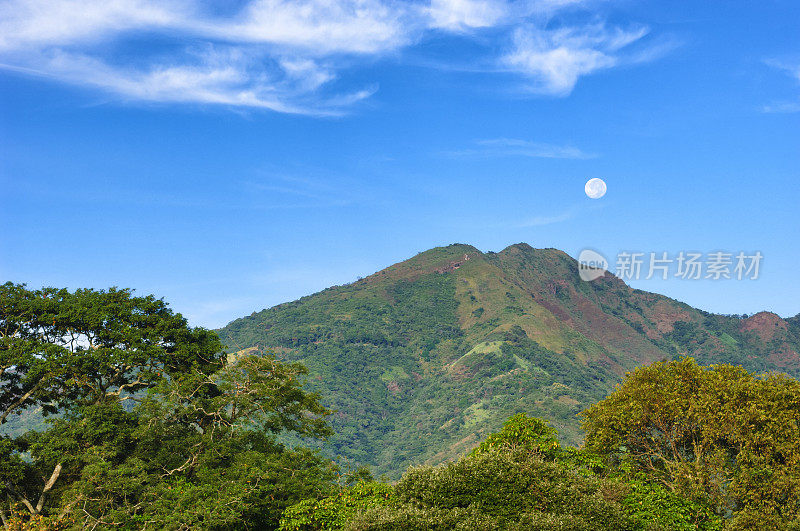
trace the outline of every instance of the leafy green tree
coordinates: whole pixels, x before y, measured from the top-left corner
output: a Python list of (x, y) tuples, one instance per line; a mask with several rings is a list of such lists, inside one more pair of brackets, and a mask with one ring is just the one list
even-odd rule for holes
[(384, 483), (370, 481), (368, 482), (359, 482), (354, 485), (343, 487), (330, 496), (322, 499), (307, 499), (288, 508), (281, 519), (279, 531), (323, 531), (344, 529), (358, 514), (374, 507), (397, 504), (393, 487)]
[(663, 362), (635, 370), (612, 395), (584, 412), (584, 423), (589, 447), (613, 462), (630, 466), (666, 488), (690, 500), (710, 504), (718, 514), (744, 519), (754, 515), (763, 522), (771, 521), (782, 527), (800, 516), (800, 382), (782, 375), (754, 376), (741, 368), (728, 365), (700, 366), (690, 357), (679, 361)]
[[(0, 290), (0, 422), (5, 422), (9, 416), (38, 407), (46, 414), (58, 411), (73, 421), (88, 411), (133, 399), (135, 395), (165, 378), (180, 379), (185, 372), (192, 370), (211, 372), (223, 367), (222, 346), (214, 334), (205, 330), (190, 328), (179, 314), (174, 314), (163, 301), (151, 297), (134, 297), (129, 290), (111, 289), (107, 291), (81, 290), (71, 293), (64, 289), (27, 290), (24, 285), (5, 283)], [(81, 461), (75, 454), (78, 448), (65, 448), (61, 437), (52, 437), (62, 448), (44, 451), (43, 438), (3, 438), (0, 461), (6, 464), (0, 471), (0, 496), (11, 500), (9, 508), (20, 503), (31, 515), (43, 514), (49, 499), (64, 481), (62, 476), (76, 473)], [(31, 461), (21, 458), (21, 453), (31, 451), (48, 457)], [(56, 429), (69, 431), (62, 422)]]
[(553, 459), (561, 453), (562, 449), (558, 441), (556, 430), (550, 426), (547, 421), (534, 417), (530, 417), (522, 412), (508, 419), (499, 432), (489, 435), (474, 451), (474, 453), (482, 453), (504, 449), (508, 450), (523, 449), (536, 452), (543, 457)]
[(228, 361), (215, 333), (188, 326), (184, 318), (153, 297), (134, 297), (129, 290), (29, 290), (20, 285), (3, 285), (0, 310), (2, 390), (0, 396), (3, 418), (41, 407), (45, 413), (59, 412), (44, 431), (0, 438), (0, 494), (7, 503), (0, 513), (7, 527), (20, 521), (19, 515), (27, 513), (29, 523), (56, 528), (101, 528), (202, 529), (275, 528), (284, 508), (305, 498), (322, 496), (330, 492), (335, 472), (331, 462), (304, 448), (287, 448), (276, 441), (279, 434), (290, 432), (302, 437), (323, 438), (331, 434), (318, 396), (301, 389), (307, 370), (300, 364), (283, 364), (268, 356), (244, 356)]
[(70, 353), (61, 338), (62, 327), (57, 325), (59, 300), (69, 295), (65, 290), (46, 289), (35, 292), (25, 289), (24, 285), (7, 283), (0, 286), (0, 423), (5, 423), (11, 414), (19, 414), (27, 408), (37, 405), (43, 406), (45, 414), (55, 412), (53, 403), (59, 397), (70, 361)]

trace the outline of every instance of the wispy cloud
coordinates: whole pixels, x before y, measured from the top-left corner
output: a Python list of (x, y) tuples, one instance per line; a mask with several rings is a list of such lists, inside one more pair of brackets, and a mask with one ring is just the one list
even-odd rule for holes
[(284, 204), (297, 204), (297, 199), (302, 200), (301, 204), (310, 207), (345, 206), (354, 202), (355, 198), (337, 187), (329, 186), (315, 180), (291, 178), (287, 176), (279, 175), (271, 178), (259, 181), (248, 181), (243, 183), (244, 187), (255, 197), (264, 194), (268, 195), (273, 203)]
[(452, 31), (464, 31), (474, 28), (482, 28), (494, 26), (510, 15), (508, 6), (505, 2), (493, 0), (431, 0), (427, 11), (431, 18), (430, 26), (434, 28), (440, 28)]
[(545, 215), (537, 215), (520, 221), (509, 226), (515, 228), (525, 228), (550, 225), (567, 221), (576, 218), (584, 212), (603, 208), (602, 205), (585, 206), (576, 204), (565, 210), (557, 214)]
[(764, 61), (768, 65), (785, 72), (791, 77), (800, 83), (800, 61), (796, 62), (790, 62), (773, 59), (768, 59)]
[[(296, 65), (284, 63), (280, 65), (283, 71), (273, 67), (271, 72), (259, 58), (250, 55), (237, 48), (208, 47), (204, 50), (187, 53), (182, 64), (154, 64), (144, 68), (114, 66), (90, 56), (55, 50), (35, 58), (27, 69), (28, 73), (57, 78), (62, 81), (99, 88), (118, 95), (123, 99), (148, 102), (212, 104), (266, 109), (286, 113), (333, 115), (339, 114), (342, 108), (372, 94), (375, 88), (366, 88), (350, 94), (342, 94), (327, 100), (313, 93), (332, 76), (325, 69), (311, 63)], [(307, 105), (307, 100), (313, 96), (315, 106)]]
[[(110, 0), (104, 3), (75, 0), (13, 0), (0, 6), (0, 58), (4, 68), (50, 77), (63, 82), (99, 88), (128, 100), (173, 103), (194, 103), (270, 109), (277, 112), (333, 115), (376, 92), (374, 85), (326, 95), (325, 86), (338, 77), (331, 56), (342, 53), (373, 53), (401, 45), (405, 39), (398, 13), (392, 13), (376, 1), (327, 2), (323, 1), (287, 2), (264, 0), (251, 2), (231, 17), (215, 17), (203, 12), (199, 2), (183, 1)], [(165, 47), (139, 43), (129, 62), (105, 52), (148, 33), (170, 43)]]
[(509, 138), (496, 138), (476, 141), (474, 147), (466, 149), (446, 152), (446, 156), (457, 157), (496, 157), (517, 156), (535, 158), (581, 159), (595, 158), (597, 155), (585, 152), (575, 147), (568, 145), (561, 145)]
[[(800, 112), (800, 96), (796, 100), (788, 101), (779, 101), (768, 104), (762, 106), (761, 111), (767, 113), (791, 113)], [(768, 65), (781, 71), (787, 74), (796, 81), (800, 83), (800, 61), (794, 62), (789, 62), (772, 59), (763, 61)]]
[(516, 225), (517, 228), (524, 228), (549, 225), (565, 221), (572, 219), (576, 214), (572, 211), (567, 211), (560, 214), (551, 216), (535, 216)]
[(800, 112), (800, 101), (789, 101), (785, 102), (777, 102), (769, 104), (763, 105), (761, 108), (762, 112), (769, 113), (793, 113)]
[(649, 29), (643, 27), (635, 27), (631, 29), (612, 28), (600, 23), (588, 26), (545, 29), (531, 25), (518, 28), (514, 31), (512, 50), (501, 59), (507, 67), (528, 77), (530, 81), (529, 87), (532, 92), (554, 95), (567, 95), (572, 91), (580, 77), (602, 69), (610, 68), (619, 64), (621, 60), (619, 54), (621, 50), (646, 35)]
[(535, 2), (507, 0), (248, 0), (214, 5), (201, 0), (8, 0), (0, 4), (0, 68), (49, 77), (58, 81), (103, 90), (124, 100), (171, 103), (194, 103), (265, 109), (286, 113), (337, 115), (376, 92), (377, 84), (342, 88), (342, 73), (351, 65), (398, 52), (433, 35), (455, 35), (459, 38), (477, 38), (479, 31), (492, 30), (486, 50), (502, 48), (504, 42), (512, 42), (509, 53), (491, 59), (499, 69), (524, 75), (538, 93), (566, 96), (580, 77), (620, 63), (619, 51), (647, 33), (643, 26), (625, 30), (594, 23), (550, 30), (547, 22), (565, 8), (588, 10), (583, 0), (544, 0)]

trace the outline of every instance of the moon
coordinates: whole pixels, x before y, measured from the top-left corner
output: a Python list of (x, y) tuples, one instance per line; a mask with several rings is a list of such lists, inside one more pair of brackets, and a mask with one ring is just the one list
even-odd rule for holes
[(593, 178), (586, 182), (585, 187), (585, 192), (588, 197), (594, 199), (598, 199), (604, 196), (607, 190), (607, 185), (602, 179), (598, 178)]

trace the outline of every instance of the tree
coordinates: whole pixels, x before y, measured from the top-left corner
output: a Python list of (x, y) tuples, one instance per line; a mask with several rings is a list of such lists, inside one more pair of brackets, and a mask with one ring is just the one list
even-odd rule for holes
[(8, 502), (0, 512), (6, 525), (20, 510), (52, 527), (199, 528), (274, 527), (283, 508), (301, 499), (326, 494), (334, 474), (331, 463), (310, 450), (284, 448), (275, 437), (287, 431), (306, 437), (325, 437), (331, 432), (324, 419), (330, 412), (320, 405), (318, 396), (301, 390), (306, 369), (300, 364), (282, 364), (270, 356), (246, 355), (229, 362), (216, 333), (189, 326), (184, 318), (153, 297), (134, 297), (130, 290), (28, 290), (23, 285), (4, 284), (0, 304), (2, 390), (0, 396), (3, 419), (41, 407), (45, 413), (57, 413), (44, 431), (0, 438), (0, 493)]
[(219, 370), (224, 360), (222, 345), (215, 334), (200, 328), (190, 328), (181, 314), (174, 314), (164, 301), (151, 296), (133, 297), (131, 291), (112, 288), (107, 291), (81, 289), (71, 293), (64, 289), (27, 290), (24, 285), (6, 283), (0, 287), (0, 422), (4, 422), (11, 413), (19, 413), (34, 406), (44, 406), (47, 413), (67, 409), (79, 404), (88, 404), (115, 397), (120, 400), (128, 400), (137, 392), (151, 387), (164, 376), (180, 379), (188, 370), (195, 368), (207, 373)]
[(499, 432), (491, 434), (475, 449), (473, 453), (483, 453), (500, 449), (513, 450), (517, 448), (535, 452), (546, 459), (554, 459), (562, 450), (557, 438), (557, 431), (551, 427), (547, 421), (534, 417), (530, 417), (523, 413), (519, 413), (509, 418)]
[(62, 388), (66, 368), (69, 364), (69, 350), (62, 343), (56, 323), (58, 300), (68, 295), (64, 290), (47, 289), (34, 292), (25, 289), (24, 285), (7, 283), (0, 286), (0, 424), (5, 423), (11, 414), (18, 414), (27, 408), (38, 404), (43, 405), (45, 414), (54, 412), (53, 403), (58, 397), (58, 390)]
[[(84, 289), (71, 293), (64, 289), (29, 290), (23, 285), (6, 283), (0, 289), (0, 423), (5, 422), (10, 415), (23, 413), (39, 406), (44, 414), (59, 412), (71, 420), (103, 404), (122, 403), (165, 378), (180, 379), (187, 370), (214, 371), (222, 366), (222, 345), (214, 334), (202, 329), (190, 328), (180, 314), (174, 314), (163, 301), (150, 296), (134, 298), (130, 290), (111, 289), (106, 292)], [(64, 469), (68, 462), (77, 466), (70, 453), (51, 452), (52, 459), (28, 461), (20, 459), (21, 452), (28, 451), (31, 441), (25, 438), (12, 440), (6, 436), (0, 449), (2, 461), (7, 464), (0, 472), (0, 495), (22, 505), (31, 515), (39, 515), (46, 508), (47, 500), (63, 474), (75, 473), (75, 469)]]
[(584, 427), (587, 433), (587, 446), (610, 460), (642, 472), (672, 491), (694, 500), (709, 502), (720, 515), (736, 514), (740, 520), (758, 515), (761, 521), (783, 526), (800, 515), (800, 382), (782, 375), (753, 376), (741, 368), (728, 365), (700, 366), (690, 358), (640, 368), (630, 374), (613, 394), (584, 412)]
[[(132, 412), (138, 423), (131, 435), (133, 443), (122, 460), (115, 460), (112, 452), (106, 452), (83, 468), (84, 473), (72, 484), (63, 507), (82, 526), (131, 526), (160, 529), (201, 529), (274, 528), (284, 508), (304, 498), (324, 495), (329, 492), (335, 472), (331, 463), (314, 452), (300, 448), (288, 449), (276, 441), (275, 435), (288, 431), (304, 436), (326, 437), (331, 431), (323, 419), (329, 412), (320, 405), (316, 396), (300, 389), (306, 369), (298, 364), (283, 364), (268, 356), (247, 355), (236, 359), (218, 373), (189, 375), (181, 381), (163, 381)], [(72, 511), (68, 504), (80, 503), (80, 511)]]

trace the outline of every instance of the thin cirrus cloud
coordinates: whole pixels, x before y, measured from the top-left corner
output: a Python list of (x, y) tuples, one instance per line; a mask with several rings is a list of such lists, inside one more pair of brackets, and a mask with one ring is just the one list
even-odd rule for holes
[[(800, 112), (800, 96), (795, 101), (781, 101), (775, 102), (762, 106), (762, 111), (766, 113), (791, 113)], [(766, 64), (787, 74), (797, 82), (800, 82), (800, 62), (792, 62), (780, 61), (773, 59), (764, 61)]]
[(558, 213), (546, 215), (538, 215), (517, 220), (494, 224), (490, 223), (483, 223), (481, 227), (490, 226), (495, 228), (512, 229), (522, 229), (552, 225), (569, 221), (573, 219), (579, 215), (581, 211), (577, 204)]
[(596, 158), (596, 154), (585, 152), (573, 146), (530, 141), (526, 140), (509, 138), (476, 140), (474, 147), (462, 150), (446, 152), (447, 156), (458, 158), (477, 158), (515, 156), (534, 158), (570, 159), (585, 159)]
[(530, 92), (555, 96), (567, 96), (582, 76), (625, 62), (624, 49), (648, 33), (645, 27), (623, 29), (594, 22), (576, 26), (549, 28), (554, 16), (565, 11), (590, 13), (584, 0), (445, 0), (413, 1), (387, 0), (251, 0), (229, 5), (228, 9), (199, 0), (10, 0), (0, 4), (0, 68), (49, 78), (55, 81), (102, 90), (124, 100), (166, 103), (190, 103), (319, 115), (338, 115), (375, 93), (378, 85), (354, 86), (345, 79), (347, 68), (396, 54), (434, 35), (481, 41), (488, 50), (506, 49), (502, 55), (488, 59), (497, 65), (496, 70), (511, 72), (527, 80)]
[(517, 225), (518, 228), (525, 228), (550, 225), (567, 221), (575, 217), (576, 213), (576, 209), (571, 209), (561, 213), (561, 214), (550, 216), (537, 216), (528, 219), (522, 222)]

